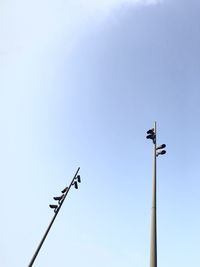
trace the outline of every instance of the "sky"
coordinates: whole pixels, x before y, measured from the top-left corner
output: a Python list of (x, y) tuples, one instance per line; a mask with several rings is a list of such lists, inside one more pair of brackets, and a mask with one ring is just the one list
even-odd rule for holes
[(0, 192), (2, 206), (0, 226), (0, 262), (3, 267), (18, 267), (27, 266), (53, 215), (48, 205), (53, 203), (52, 197), (60, 194), (61, 190), (69, 184), (78, 166), (82, 180), (78, 190), (71, 190), (35, 262), (34, 267), (49, 266), (94, 267), (140, 267), (149, 266), (151, 205), (152, 161), (152, 144), (145, 138), (147, 130), (151, 128), (156, 119), (158, 133), (157, 138), (158, 144), (167, 144), (167, 155), (158, 158), (157, 167), (158, 259), (158, 266), (166, 267), (189, 266), (200, 266), (199, 247), (200, 226), (199, 203), (199, 146), (200, 54), (200, 19), (199, 14), (200, 2), (196, 0), (131, 0), (105, 0), (49, 1), (45, 0), (25, 1), (1, 0), (0, 5), (0, 170), (1, 187)]

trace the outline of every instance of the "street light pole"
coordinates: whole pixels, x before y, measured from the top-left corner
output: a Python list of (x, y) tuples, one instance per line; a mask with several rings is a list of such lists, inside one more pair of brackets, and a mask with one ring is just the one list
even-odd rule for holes
[(152, 211), (151, 226), (151, 232), (150, 257), (150, 267), (157, 267), (157, 223), (156, 204), (156, 184), (157, 186), (156, 181), (156, 121), (154, 124), (154, 130), (155, 136), (153, 144), (153, 168), (152, 187)]
[(157, 213), (156, 209), (157, 199), (157, 190), (156, 186), (157, 186), (156, 174), (156, 170), (157, 156), (165, 154), (167, 152), (166, 151), (162, 149), (166, 147), (165, 143), (161, 145), (162, 146), (157, 147), (156, 138), (156, 121), (154, 124), (154, 128), (151, 129), (147, 131), (147, 139), (151, 139), (153, 142), (153, 168), (152, 187), (152, 202), (151, 221), (151, 232), (150, 251), (150, 267), (157, 267)]
[(62, 190), (62, 196), (58, 197), (54, 197), (55, 200), (58, 200), (58, 205), (48, 205), (51, 206), (49, 207), (54, 209), (54, 213), (55, 213), (49, 225), (46, 230), (44, 235), (37, 248), (28, 266), (28, 267), (32, 267), (37, 256), (48, 234), (59, 212), (69, 191), (72, 186), (74, 185), (76, 189), (78, 189), (78, 185), (77, 180), (80, 184), (80, 175), (78, 175), (80, 168), (78, 168), (69, 186)]

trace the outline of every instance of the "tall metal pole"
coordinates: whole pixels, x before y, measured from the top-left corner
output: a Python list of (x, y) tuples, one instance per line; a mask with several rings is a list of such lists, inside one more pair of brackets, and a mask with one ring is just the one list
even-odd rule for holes
[(147, 131), (147, 139), (151, 139), (153, 142), (153, 168), (152, 187), (152, 201), (151, 220), (151, 231), (150, 250), (150, 267), (157, 267), (157, 206), (157, 187), (156, 166), (157, 156), (165, 154), (166, 152), (167, 151), (163, 150), (166, 146), (167, 145), (163, 144), (157, 147), (157, 142), (156, 140), (157, 136), (156, 121), (154, 124), (154, 128), (151, 129)]
[(46, 230), (44, 235), (37, 248), (28, 266), (28, 267), (32, 267), (35, 260), (45, 240), (55, 220), (61, 208), (62, 204), (63, 204), (66, 197), (72, 185), (74, 185), (74, 182), (77, 177), (78, 171), (79, 173), (80, 168), (78, 168), (69, 186), (70, 187), (67, 187), (65, 192), (64, 193), (59, 206), (58, 207), (55, 211), (55, 213), (49, 225)]
[(152, 189), (152, 202), (151, 221), (151, 232), (150, 251), (150, 267), (157, 267), (157, 223), (156, 204), (156, 121), (154, 124), (154, 131), (153, 150), (153, 170)]

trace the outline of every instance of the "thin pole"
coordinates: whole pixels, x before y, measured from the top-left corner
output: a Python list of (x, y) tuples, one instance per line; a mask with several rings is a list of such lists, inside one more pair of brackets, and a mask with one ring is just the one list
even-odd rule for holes
[(153, 150), (153, 170), (152, 189), (152, 202), (151, 227), (151, 235), (150, 252), (150, 267), (157, 267), (157, 220), (156, 215), (157, 217), (156, 210), (156, 121), (154, 124), (154, 130), (155, 136)]
[(80, 169), (81, 168), (78, 168), (69, 186), (67, 191), (65, 193), (60, 205), (56, 211), (55, 210), (55, 214), (52, 219), (45, 233), (36, 250), (28, 266), (28, 267), (32, 267), (35, 260), (45, 240), (56, 218), (67, 195), (70, 189), (73, 184), (74, 180), (76, 177)]

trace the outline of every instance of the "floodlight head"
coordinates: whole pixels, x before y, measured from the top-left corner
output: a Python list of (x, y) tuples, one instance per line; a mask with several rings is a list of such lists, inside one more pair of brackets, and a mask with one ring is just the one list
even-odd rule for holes
[(55, 209), (59, 206), (51, 204), (50, 204), (49, 207), (53, 209)]
[(149, 130), (148, 129), (147, 134), (154, 134), (154, 128), (153, 128)]
[(61, 192), (64, 194), (67, 190), (68, 192), (68, 187), (64, 188)]
[(153, 132), (152, 134), (148, 134), (146, 137), (147, 139), (151, 139), (154, 140), (155, 136)]
[(76, 175), (78, 176), (76, 177), (79, 183), (81, 183), (81, 179), (80, 175)]
[(153, 128), (147, 131), (147, 136), (146, 137), (147, 139), (151, 139), (155, 145), (156, 141), (156, 138), (155, 129)]
[(156, 137), (154, 133), (150, 133), (152, 134), (148, 134), (146, 137), (147, 139), (151, 139), (153, 142), (154, 143), (155, 143)]
[(160, 151), (155, 155), (157, 156), (166, 154), (166, 151), (164, 150)]
[(75, 190), (76, 189), (78, 189), (78, 184), (76, 180), (74, 183)]
[(159, 150), (160, 149), (164, 149), (166, 146), (166, 144), (163, 144), (159, 146), (155, 149)]
[(62, 199), (64, 195), (62, 195), (58, 197), (53, 197), (54, 200), (58, 201), (62, 200)]

